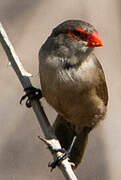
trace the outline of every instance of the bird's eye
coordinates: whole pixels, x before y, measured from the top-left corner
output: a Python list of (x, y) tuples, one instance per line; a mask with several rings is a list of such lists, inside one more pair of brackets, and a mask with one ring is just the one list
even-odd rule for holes
[(88, 39), (88, 34), (86, 33), (75, 30), (73, 30), (72, 33), (75, 37), (79, 40), (87, 41)]
[(73, 30), (72, 33), (76, 36), (80, 37), (80, 32), (76, 30)]
[(87, 32), (83, 30), (82, 32), (78, 30), (77, 30), (73, 29), (75, 30), (68, 30), (66, 31), (67, 35), (75, 40), (79, 40), (77, 41), (81, 40), (84, 41), (88, 41), (88, 33)]

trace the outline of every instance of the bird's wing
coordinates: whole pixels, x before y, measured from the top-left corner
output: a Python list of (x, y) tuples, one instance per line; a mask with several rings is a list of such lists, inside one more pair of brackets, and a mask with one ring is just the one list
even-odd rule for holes
[(107, 105), (108, 103), (108, 91), (105, 78), (104, 72), (101, 65), (95, 55), (93, 54), (95, 57), (94, 56), (95, 62), (96, 66), (97, 65), (99, 77), (100, 79), (99, 83), (96, 87), (96, 92), (98, 96), (102, 99), (103, 99), (104, 104)]

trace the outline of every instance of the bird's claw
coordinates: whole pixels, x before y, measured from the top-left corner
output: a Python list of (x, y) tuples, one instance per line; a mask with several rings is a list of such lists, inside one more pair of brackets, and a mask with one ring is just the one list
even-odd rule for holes
[(69, 155), (68, 151), (65, 151), (63, 148), (58, 150), (55, 152), (59, 151), (57, 152), (65, 152), (63, 154), (57, 157), (57, 159), (52, 162), (50, 162), (48, 163), (48, 167), (51, 167), (51, 171), (57, 167), (55, 166), (59, 166), (63, 160), (67, 158)]
[(55, 167), (56, 169), (56, 166), (60, 165), (60, 164), (64, 159), (69, 158), (71, 152), (74, 144), (77, 138), (77, 136), (74, 136), (71, 144), (69, 148), (69, 149), (66, 150), (63, 148), (55, 150), (53, 151), (56, 152), (62, 152), (63, 154), (57, 157), (57, 159), (52, 162), (50, 162), (48, 163), (48, 167), (51, 167), (51, 172)]
[(31, 100), (35, 99), (39, 99), (42, 98), (42, 93), (40, 89), (33, 87), (27, 87), (29, 88), (25, 88), (24, 91), (27, 93), (25, 95), (21, 97), (20, 101), (20, 105), (21, 104), (23, 100), (27, 98), (26, 103), (26, 105), (29, 109), (32, 105), (31, 104)]

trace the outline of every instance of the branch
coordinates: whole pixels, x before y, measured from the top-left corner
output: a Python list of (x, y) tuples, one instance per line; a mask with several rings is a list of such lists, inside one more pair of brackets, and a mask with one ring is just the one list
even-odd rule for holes
[[(0, 24), (0, 41), (7, 55), (8, 59), (10, 62), (24, 89), (29, 88), (27, 87), (32, 87), (31, 81), (30, 80), (31, 74), (25, 71), (14, 49), (10, 41), (9, 40), (7, 35), (3, 27), (2, 28), (2, 24)], [(48, 140), (43, 140), (48, 146), (50, 150), (53, 155), (54, 159), (57, 159), (58, 156), (62, 155), (62, 153), (53, 151), (61, 148), (61, 146), (55, 135), (51, 126), (43, 109), (39, 101), (40, 100), (34, 99), (31, 101), (32, 107), (36, 115), (38, 121), (42, 129), (45, 136)], [(68, 158), (66, 158), (66, 159), (62, 161), (59, 167), (67, 180), (77, 180), (77, 179), (71, 167), (71, 165), (68, 161)]]

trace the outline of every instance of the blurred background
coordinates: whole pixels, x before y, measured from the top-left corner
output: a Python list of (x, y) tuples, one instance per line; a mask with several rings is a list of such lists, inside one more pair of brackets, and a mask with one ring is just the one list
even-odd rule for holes
[[(23, 0), (19, 1), (15, 0), (6, 0), (4, 1), (0, 1), (0, 20), (2, 23), (24, 66), (27, 71), (33, 74), (32, 81), (36, 87), (40, 87), (38, 71), (38, 53), (39, 49), (53, 28), (62, 21), (68, 19), (82, 19), (94, 25), (99, 32), (103, 40), (104, 44), (104, 48), (97, 48), (95, 52), (101, 63), (105, 72), (109, 90), (109, 101), (107, 117), (105, 121), (101, 122), (99, 126), (90, 134), (88, 146), (85, 154), (82, 163), (75, 172), (78, 178), (82, 180), (121, 180), (121, 95), (121, 44), (121, 1), (107, 0), (92, 0), (63, 0), (59, 1), (55, 0)], [(23, 94), (23, 90), (12, 68), (8, 66), (8, 60), (0, 44), (0, 89), (1, 93), (0, 100), (0, 180), (37, 180), (41, 179), (46, 180), (52, 179), (54, 180), (65, 179), (58, 168), (51, 173), (47, 165), (50, 160), (52, 160), (52, 156), (43, 143), (37, 137), (38, 135), (43, 136), (43, 134), (32, 110), (25, 107), (25, 105), (20, 106), (19, 101)], [(52, 108), (43, 100), (43, 104), (51, 124), (54, 121), (56, 114)]]

